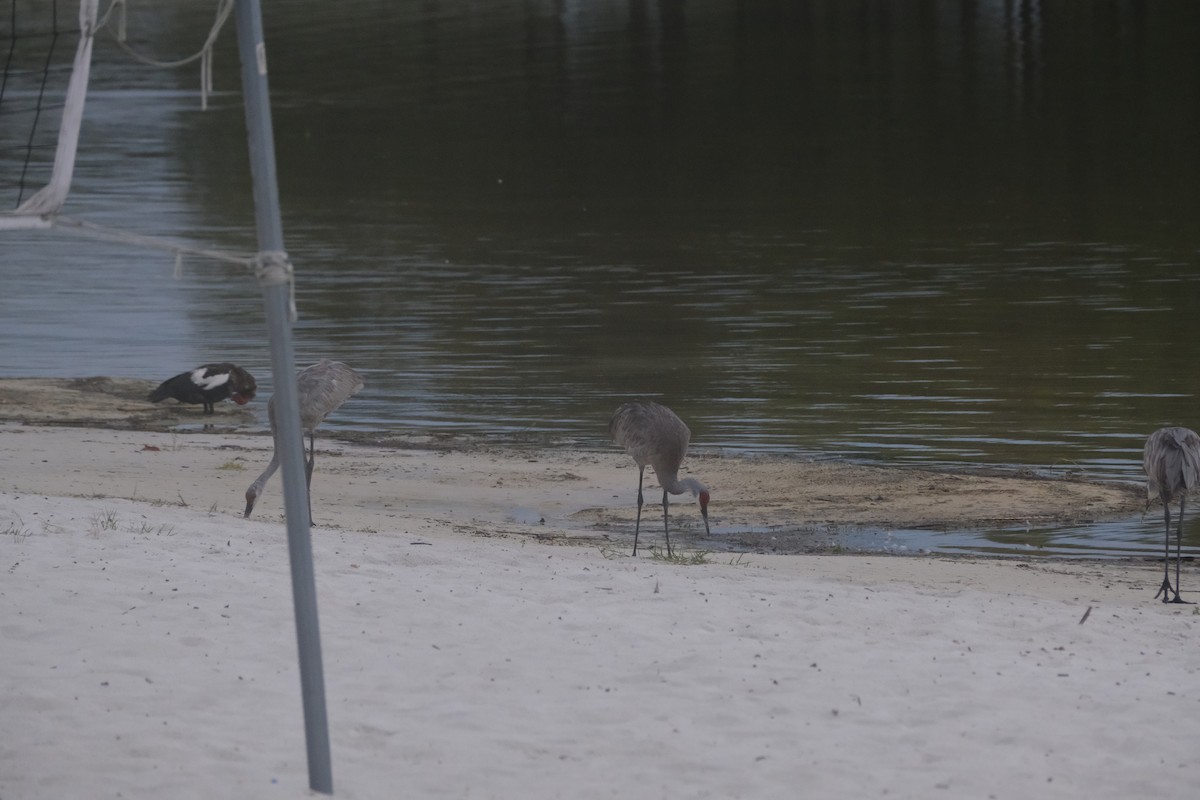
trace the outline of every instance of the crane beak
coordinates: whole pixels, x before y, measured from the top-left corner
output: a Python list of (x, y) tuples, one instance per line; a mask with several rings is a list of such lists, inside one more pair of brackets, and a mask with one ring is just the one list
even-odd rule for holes
[(244, 518), (249, 518), (256, 502), (257, 496), (255, 492), (249, 491), (246, 494), (246, 505), (244, 513)]
[(708, 510), (709, 492), (702, 492), (699, 497), (699, 503), (706, 530), (706, 535), (711, 536), (708, 517)]

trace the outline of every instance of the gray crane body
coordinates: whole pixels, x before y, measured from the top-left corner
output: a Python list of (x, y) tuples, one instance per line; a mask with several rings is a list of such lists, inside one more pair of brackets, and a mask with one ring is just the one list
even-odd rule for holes
[[(299, 413), (302, 432), (309, 434), (309, 454), (305, 463), (307, 483), (310, 495), (311, 479), (315, 461), (315, 428), (331, 413), (342, 405), (345, 401), (363, 388), (364, 382), (360, 375), (345, 363), (324, 359), (300, 371), (297, 375), (297, 389), (299, 401)], [(279, 467), (280, 452), (275, 413), (275, 396), (268, 401), (268, 417), (275, 444), (271, 460), (263, 472), (246, 491), (246, 504), (244, 517), (249, 517), (267, 482)], [(311, 496), (309, 500), (310, 526), (311, 521)]]
[[(1186, 603), (1179, 595), (1179, 586), (1183, 519), (1187, 498), (1200, 484), (1200, 435), (1185, 427), (1165, 427), (1154, 432), (1147, 440), (1143, 455), (1143, 468), (1148, 477), (1148, 499), (1157, 497), (1163, 504), (1165, 529), (1164, 552), (1164, 580), (1155, 599), (1161, 594), (1163, 602)], [(1175, 586), (1171, 585), (1169, 573), (1170, 549), (1170, 503), (1177, 498), (1180, 504), (1176, 535), (1176, 559)]]
[(652, 466), (663, 489), (664, 532), (669, 557), (671, 553), (668, 518), (669, 494), (683, 494), (689, 492), (698, 499), (706, 530), (710, 534), (708, 518), (709, 489), (697, 479), (691, 477), (680, 479), (678, 474), (690, 440), (690, 431), (685, 423), (670, 409), (660, 404), (648, 401), (636, 401), (623, 404), (616, 410), (610, 422), (609, 431), (611, 438), (631, 456), (639, 468), (638, 508), (633, 555), (637, 553), (641, 511), (644, 502), (642, 488), (645, 466)]

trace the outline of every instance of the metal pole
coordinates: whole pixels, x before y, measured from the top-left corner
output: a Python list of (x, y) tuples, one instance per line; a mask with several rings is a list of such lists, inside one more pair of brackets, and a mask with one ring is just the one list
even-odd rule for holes
[(292, 579), (310, 786), (313, 791), (333, 794), (329, 737), (308, 511), (307, 487), (304, 468), (303, 433), (300, 427), (298, 397), (291, 333), (291, 271), (284, 250), (276, 171), (260, 0), (236, 0), (236, 19), (260, 255), (259, 273), (271, 345), (271, 358), (278, 437)]

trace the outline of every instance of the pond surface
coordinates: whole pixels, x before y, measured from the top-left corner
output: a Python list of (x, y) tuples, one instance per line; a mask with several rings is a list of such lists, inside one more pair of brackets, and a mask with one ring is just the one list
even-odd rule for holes
[[(692, 427), (694, 448), (951, 468), (1012, 467), (1139, 482), (1143, 438), (1161, 424), (1198, 425), (1200, 313), (1200, 83), (1179, 76), (1200, 74), (1199, 3), (816, 2), (429, 2), (410, 4), (295, 2), (265, 9), (285, 237), (297, 273), (295, 347), (302, 363), (333, 356), (364, 371), (368, 387), (328, 423), (337, 428), (458, 432), (501, 440), (607, 448), (607, 416), (623, 398), (652, 397), (671, 405)], [(63, 235), (3, 232), (0, 376), (118, 375), (160, 379), (204, 361), (235, 360), (271, 390), (261, 297), (251, 274), (229, 264)], [(255, 243), (233, 21), (216, 46), (215, 93), (201, 111), (198, 66), (163, 72), (133, 62), (107, 38), (98, 41), (69, 216), (199, 246), (252, 251)], [(48, 19), (25, 10), (16, 51), (29, 70), (12, 72), (0, 105), (0, 202), (10, 209), (44, 182), (56, 124), (50, 103), (28, 168), (24, 148), (40, 90)], [(887, 548), (1086, 554), (1158, 553), (1162, 521), (1155, 510), (1144, 519), (1056, 531), (891, 532)], [(142, 4), (129, 14), (130, 46), (165, 60), (195, 51), (213, 18), (211, 3)], [(44, 97), (60, 97), (66, 74), (56, 70)], [(69, 35), (55, 45), (61, 61), (75, 45)], [(1188, 525), (1187, 545), (1200, 547), (1200, 526)]]

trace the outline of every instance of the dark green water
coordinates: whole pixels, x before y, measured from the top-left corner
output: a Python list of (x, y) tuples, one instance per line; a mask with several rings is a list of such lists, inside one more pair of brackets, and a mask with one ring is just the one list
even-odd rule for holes
[[(694, 447), (937, 466), (1015, 466), (1139, 481), (1143, 437), (1161, 424), (1197, 425), (1200, 178), (1200, 4), (1185, 2), (561, 2), (268, 3), (265, 10), (285, 232), (297, 275), (299, 358), (338, 357), (365, 371), (369, 386), (330, 423), (359, 429), (432, 430), (603, 447), (610, 409), (628, 396), (656, 396), (691, 424)], [(157, 252), (35, 234), (3, 234), (0, 376), (123, 374), (158, 379), (205, 360), (232, 359), (268, 378), (260, 297), (252, 278), (237, 268), (191, 258), (177, 280), (172, 259)], [(211, 246), (253, 248), (253, 223), (232, 22), (217, 48), (215, 98), (200, 112), (197, 67), (165, 72), (134, 65), (110, 43), (98, 44), (74, 194), (66, 212), (83, 219)], [(132, 45), (166, 59), (198, 48), (213, 13), (208, 3), (142, 3), (130, 17)], [(1097, 552), (1157, 546), (1159, 532), (1152, 520), (1049, 535)], [(15, 142), (12, 87), (0, 111), (0, 200), (15, 205)]]

